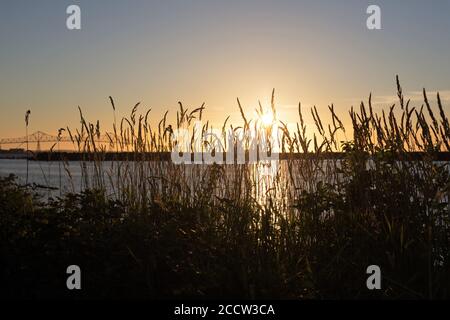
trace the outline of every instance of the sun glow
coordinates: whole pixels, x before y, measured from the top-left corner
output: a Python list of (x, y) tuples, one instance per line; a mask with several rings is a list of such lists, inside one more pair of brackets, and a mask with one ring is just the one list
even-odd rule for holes
[(261, 121), (263, 125), (267, 127), (272, 125), (274, 122), (274, 118), (272, 112), (267, 112), (261, 116)]

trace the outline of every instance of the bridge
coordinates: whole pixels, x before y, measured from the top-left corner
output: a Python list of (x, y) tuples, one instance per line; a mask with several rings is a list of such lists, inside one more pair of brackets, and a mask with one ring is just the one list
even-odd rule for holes
[[(72, 142), (71, 138), (67, 136), (54, 136), (41, 131), (37, 131), (32, 134), (26, 136), (11, 138), (6, 138), (0, 139), (0, 148), (1, 150), (3, 145), (14, 145), (18, 148), (23, 147), (21, 146), (26, 146), (27, 142), (30, 144), (36, 144), (36, 151), (41, 151), (41, 143), (49, 143), (68, 142)], [(107, 135), (103, 135), (95, 138), (95, 142), (104, 143), (111, 143)]]

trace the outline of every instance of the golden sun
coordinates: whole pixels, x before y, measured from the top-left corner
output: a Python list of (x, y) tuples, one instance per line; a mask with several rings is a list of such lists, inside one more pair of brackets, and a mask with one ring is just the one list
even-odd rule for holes
[(267, 112), (261, 116), (261, 121), (264, 126), (271, 126), (274, 122), (274, 118), (272, 113), (271, 112)]

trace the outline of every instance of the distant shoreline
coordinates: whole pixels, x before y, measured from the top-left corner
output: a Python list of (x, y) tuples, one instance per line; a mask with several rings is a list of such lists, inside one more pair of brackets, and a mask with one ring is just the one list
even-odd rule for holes
[[(29, 160), (42, 161), (78, 161), (82, 160), (87, 161), (122, 161), (126, 160), (131, 161), (171, 161), (171, 152), (147, 152), (143, 153), (129, 152), (99, 152), (95, 153), (77, 152), (52, 152), (44, 151), (42, 152), (30, 152), (29, 156)], [(342, 159), (346, 157), (347, 152), (324, 152), (319, 154), (313, 153), (278, 153), (278, 160), (294, 160), (317, 159)], [(407, 152), (400, 156), (396, 155), (399, 160), (403, 160), (420, 161), (432, 157), (432, 161), (450, 161), (450, 152), (436, 152), (432, 154), (423, 152)], [(16, 151), (0, 150), (0, 159), (27, 159), (27, 154), (24, 150), (20, 152)], [(192, 162), (196, 156), (201, 158), (201, 153), (191, 153)], [(248, 161), (249, 157), (248, 152), (246, 154), (246, 161)], [(265, 159), (260, 159), (258, 154), (258, 161), (262, 161)], [(225, 160), (226, 153), (222, 155)]]

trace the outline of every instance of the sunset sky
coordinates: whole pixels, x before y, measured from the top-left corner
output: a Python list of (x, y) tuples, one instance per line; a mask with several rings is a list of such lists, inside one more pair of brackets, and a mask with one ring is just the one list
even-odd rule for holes
[[(279, 1), (251, 0), (185, 0), (175, 1), (129, 0), (49, 1), (2, 0), (0, 4), (0, 138), (24, 135), (24, 113), (31, 108), (30, 132), (41, 130), (54, 135), (59, 127), (79, 125), (77, 106), (81, 106), (89, 119), (111, 124), (113, 118), (108, 96), (113, 96), (120, 114), (128, 114), (136, 102), (141, 101), (144, 109), (151, 106), (155, 122), (167, 109), (173, 116), (179, 100), (192, 109), (205, 102), (207, 107), (206, 117), (219, 124), (230, 113), (233, 121), (238, 121), (237, 96), (251, 115), (259, 99), (263, 102), (269, 101), (272, 88), (276, 88), (276, 100), (280, 117), (295, 122), (297, 102), (301, 101), (305, 107), (315, 105), (323, 112), (332, 101), (344, 117), (349, 108), (372, 92), (376, 102), (389, 103), (395, 94), (395, 75), (399, 74), (406, 94), (418, 100), (420, 91), (424, 86), (431, 91), (441, 91), (448, 111), (450, 96), (450, 0), (417, 1), (351, 0), (343, 1), (305, 0)], [(81, 7), (82, 30), (72, 32), (66, 28), (66, 7), (74, 3)], [(382, 30), (367, 30), (366, 25), (368, 4), (378, 4), (382, 9)]]

